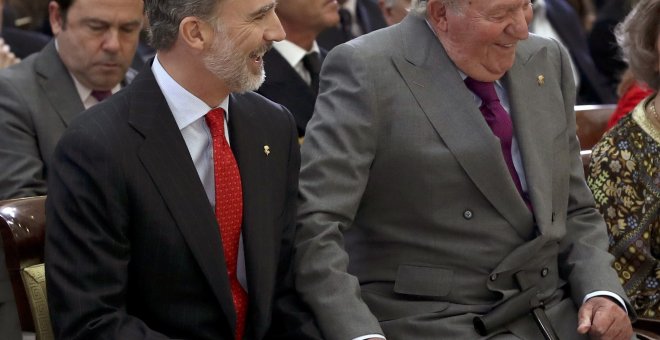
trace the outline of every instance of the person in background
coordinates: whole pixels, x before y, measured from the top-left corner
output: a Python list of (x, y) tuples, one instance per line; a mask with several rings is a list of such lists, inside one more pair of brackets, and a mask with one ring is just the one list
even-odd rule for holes
[(565, 46), (569, 53), (578, 92), (576, 100), (577, 104), (599, 104), (616, 103), (617, 99), (614, 89), (596, 67), (587, 46), (587, 36), (576, 11), (564, 0), (532, 0), (534, 7), (534, 14), (533, 19), (529, 26), (532, 33), (557, 40)]
[(378, 3), (384, 18), (388, 26), (398, 23), (407, 15), (410, 10), (411, 4), (411, 0), (379, 0)]
[(279, 0), (276, 12), (286, 33), (286, 39), (273, 44), (274, 48), (267, 52), (264, 58), (265, 71), (268, 76), (257, 92), (289, 109), (295, 118), (299, 136), (302, 141), (307, 123), (312, 115), (319, 85), (319, 77), (322, 61), (327, 51), (319, 49), (316, 38), (320, 32), (337, 24), (339, 20), (337, 3), (333, 1), (321, 0)]
[(575, 88), (567, 53), (556, 41), (529, 34), (527, 23), (532, 10), (529, 0), (414, 0), (412, 12), (400, 23), (357, 38), (330, 51), (324, 63), (320, 93), (302, 148), (298, 228), (296, 239), (296, 288), (312, 309), (326, 340), (378, 338), (398, 339), (542, 339), (553, 332), (556, 339), (631, 339), (633, 314), (611, 263), (604, 221), (585, 182), (576, 135), (574, 108)]
[(588, 36), (588, 47), (595, 65), (601, 73), (606, 78), (610, 88), (615, 89), (621, 81), (623, 73), (627, 67), (626, 63), (621, 59), (620, 52), (614, 33), (615, 26), (621, 22), (639, 0), (608, 0), (603, 3), (602, 7), (598, 9), (597, 16), (591, 31)]
[(123, 90), (82, 114), (66, 130), (53, 157), (48, 186), (45, 261), (49, 307), (54, 331), (58, 339), (75, 340), (89, 339), (308, 340), (320, 339), (317, 328), (293, 289), (291, 267), (300, 156), (295, 121), (285, 108), (253, 92), (264, 81), (263, 57), (273, 43), (286, 36), (275, 13), (276, 0), (145, 0), (151, 44), (157, 51), (154, 61)]
[(318, 44), (327, 51), (340, 44), (348, 41), (356, 37), (387, 26), (376, 0), (336, 0), (340, 7), (338, 12), (340, 19), (339, 24), (326, 29), (319, 34), (317, 38)]
[(46, 183), (49, 173), (49, 163), (58, 140), (72, 119), (81, 112), (115, 93), (135, 75), (136, 71), (129, 68), (136, 50), (140, 30), (142, 26), (143, 8), (141, 0), (54, 0), (49, 3), (50, 22), (56, 37), (40, 51), (12, 67), (0, 71), (0, 170), (0, 199), (45, 195), (47, 191)]
[[(10, 46), (6, 43), (2, 37), (3, 23), (3, 17), (1, 14), (0, 17), (0, 69), (13, 65), (19, 62), (20, 60), (11, 50)], [(4, 6), (4, 0), (0, 0), (0, 14), (2, 13)]]
[(588, 178), (588, 182), (596, 200), (596, 204), (605, 219), (609, 236), (609, 250), (616, 257), (613, 265), (635, 310), (639, 316), (660, 319), (660, 108), (660, 26), (660, 0), (641, 0), (616, 30), (616, 35), (626, 60), (634, 77), (647, 85), (653, 92), (617, 123), (593, 149)]

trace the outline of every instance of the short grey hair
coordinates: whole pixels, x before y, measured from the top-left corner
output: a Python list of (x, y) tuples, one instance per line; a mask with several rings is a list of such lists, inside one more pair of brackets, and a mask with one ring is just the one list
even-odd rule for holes
[[(427, 5), (429, 0), (412, 0), (411, 11), (412, 12), (422, 16), (426, 16)], [(438, 0), (446, 6), (455, 9), (459, 9), (464, 0)]]
[(172, 47), (177, 38), (180, 23), (186, 17), (194, 16), (206, 21), (210, 22), (215, 18), (217, 6), (223, 1), (229, 1), (227, 0), (144, 0), (145, 8), (149, 22), (149, 29), (148, 27), (150, 45), (157, 50), (166, 50)]
[(660, 0), (642, 0), (636, 5), (623, 22), (618, 25), (615, 30), (616, 37), (623, 54), (624, 59), (628, 64), (631, 71), (637, 79), (646, 83), (652, 89), (657, 91), (660, 85), (660, 73), (657, 69), (659, 58), (657, 42), (660, 34)]

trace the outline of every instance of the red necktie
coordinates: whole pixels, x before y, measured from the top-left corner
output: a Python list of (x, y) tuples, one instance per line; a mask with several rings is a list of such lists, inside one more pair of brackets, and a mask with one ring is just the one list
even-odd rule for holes
[(240, 174), (237, 164), (231, 149), (225, 137), (224, 128), (224, 119), (225, 111), (221, 108), (215, 108), (207, 113), (206, 120), (212, 136), (214, 168), (215, 194), (216, 199), (215, 212), (220, 229), (226, 264), (230, 281), (230, 286), (237, 317), (235, 339), (242, 339), (244, 333), (248, 300), (247, 293), (240, 284), (237, 277), (237, 261), (242, 221), (242, 192)]
[(501, 146), (502, 154), (510, 174), (517, 189), (523, 198), (528, 207), (532, 210), (531, 204), (526, 194), (523, 192), (521, 183), (513, 162), (511, 151), (513, 132), (512, 122), (509, 115), (503, 107), (496, 92), (493, 82), (481, 82), (468, 77), (465, 81), (466, 86), (483, 101), (480, 110), (490, 128), (495, 136), (499, 138)]

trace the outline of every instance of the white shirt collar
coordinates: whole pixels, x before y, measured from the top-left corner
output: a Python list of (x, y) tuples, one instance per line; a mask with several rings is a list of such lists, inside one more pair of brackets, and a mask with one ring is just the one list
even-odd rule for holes
[[(212, 108), (203, 101), (188, 91), (176, 82), (167, 72), (160, 63), (157, 54), (152, 65), (152, 70), (156, 80), (165, 98), (177, 124), (180, 130), (183, 129), (199, 119), (204, 117)], [(228, 111), (229, 95), (221, 101), (219, 106), (225, 110), (227, 118), (229, 118), (229, 109)]]
[(292, 42), (287, 40), (283, 40), (273, 43), (273, 48), (278, 51), (289, 64), (294, 67), (299, 64), (306, 54), (313, 52), (316, 52), (320, 54), (320, 49), (316, 41), (313, 42), (312, 48), (308, 51), (299, 46)]

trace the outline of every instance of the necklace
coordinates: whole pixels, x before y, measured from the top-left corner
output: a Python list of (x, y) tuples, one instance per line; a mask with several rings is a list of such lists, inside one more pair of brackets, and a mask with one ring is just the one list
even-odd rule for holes
[(650, 106), (650, 110), (654, 118), (659, 122), (660, 122), (660, 118), (657, 113), (656, 111), (655, 102), (655, 97), (654, 100), (651, 101)]

